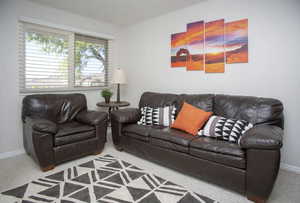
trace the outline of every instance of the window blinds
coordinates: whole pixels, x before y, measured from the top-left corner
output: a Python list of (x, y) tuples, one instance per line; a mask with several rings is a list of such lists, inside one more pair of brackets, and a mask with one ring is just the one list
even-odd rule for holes
[(112, 54), (112, 40), (101, 39), (66, 31), (28, 23), (20, 22), (18, 39), (19, 43), (19, 70), (20, 92), (29, 92), (81, 90), (93, 89), (109, 85)]
[(79, 87), (92, 86), (107, 86), (107, 66), (108, 68), (107, 59), (108, 54), (107, 52), (108, 42), (107, 40), (76, 34), (75, 35), (75, 86)]

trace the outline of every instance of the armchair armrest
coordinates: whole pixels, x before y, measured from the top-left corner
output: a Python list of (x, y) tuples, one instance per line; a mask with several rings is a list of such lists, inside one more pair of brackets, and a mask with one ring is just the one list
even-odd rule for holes
[(259, 125), (261, 126), (256, 126), (253, 128), (247, 131), (242, 137), (240, 141), (240, 146), (245, 149), (280, 149), (282, 146), (282, 142), (283, 130), (280, 128), (276, 126), (270, 125)]
[(58, 129), (57, 125), (53, 122), (49, 120), (45, 119), (28, 119), (30, 118), (26, 119), (26, 122), (31, 124), (33, 130), (40, 132), (46, 133), (55, 134), (57, 133)]
[(45, 171), (53, 168), (55, 163), (54, 158), (54, 149), (53, 151), (54, 143), (54, 134), (56, 134), (58, 130), (58, 126), (53, 122), (49, 120), (36, 118), (25, 117), (23, 125), (23, 135), (24, 147), (27, 153), (31, 155), (35, 161), (37, 161), (42, 169)]
[(112, 111), (111, 114), (111, 119), (120, 123), (133, 123), (137, 122), (140, 118), (141, 117), (140, 112), (141, 111), (137, 108), (128, 108), (119, 110), (115, 111)]
[(99, 125), (101, 122), (106, 121), (107, 121), (108, 117), (108, 114), (106, 112), (92, 111), (83, 111), (79, 113), (78, 113), (76, 117), (76, 120), (83, 123), (90, 125)]

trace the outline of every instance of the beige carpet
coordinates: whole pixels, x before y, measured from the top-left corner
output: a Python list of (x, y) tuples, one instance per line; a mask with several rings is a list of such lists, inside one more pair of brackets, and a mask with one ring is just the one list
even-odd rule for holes
[[(108, 134), (109, 139), (102, 154), (110, 154), (144, 169), (183, 186), (191, 190), (212, 198), (222, 203), (245, 203), (250, 202), (243, 196), (212, 184), (207, 183), (198, 179), (193, 178), (145, 160), (141, 159), (129, 154), (115, 150), (112, 144), (110, 134)], [(47, 173), (41, 172), (39, 168), (28, 155), (21, 155), (6, 159), (0, 160), (0, 192), (20, 185), (30, 181), (59, 171), (66, 168), (86, 162), (95, 158), (95, 156), (89, 156), (57, 166), (55, 169)], [(300, 175), (281, 170), (278, 177), (275, 187), (268, 202), (281, 203), (300, 203)]]

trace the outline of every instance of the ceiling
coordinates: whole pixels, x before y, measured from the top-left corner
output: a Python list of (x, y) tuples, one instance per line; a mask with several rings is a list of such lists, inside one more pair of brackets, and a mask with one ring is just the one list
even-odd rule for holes
[(117, 25), (122, 25), (124, 26), (134, 24), (145, 20), (151, 18), (165, 14), (169, 12), (177, 10), (182, 8), (187, 7), (205, 0), (30, 0), (30, 1), (55, 8), (64, 10), (83, 16), (110, 23)]

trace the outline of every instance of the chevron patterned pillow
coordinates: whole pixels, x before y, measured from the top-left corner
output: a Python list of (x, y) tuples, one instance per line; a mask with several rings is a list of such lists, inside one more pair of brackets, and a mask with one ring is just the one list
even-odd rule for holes
[(152, 125), (169, 126), (174, 122), (175, 118), (176, 107), (174, 106), (169, 106), (153, 108), (148, 106), (147, 106), (140, 108), (142, 117), (141, 118), (137, 123), (137, 124), (142, 125)]
[(235, 143), (239, 143), (239, 141), (242, 135), (254, 125), (244, 120), (230, 119), (225, 118), (220, 116), (211, 116), (209, 120), (207, 122), (204, 128), (198, 132), (198, 135), (203, 136), (212, 137)]

